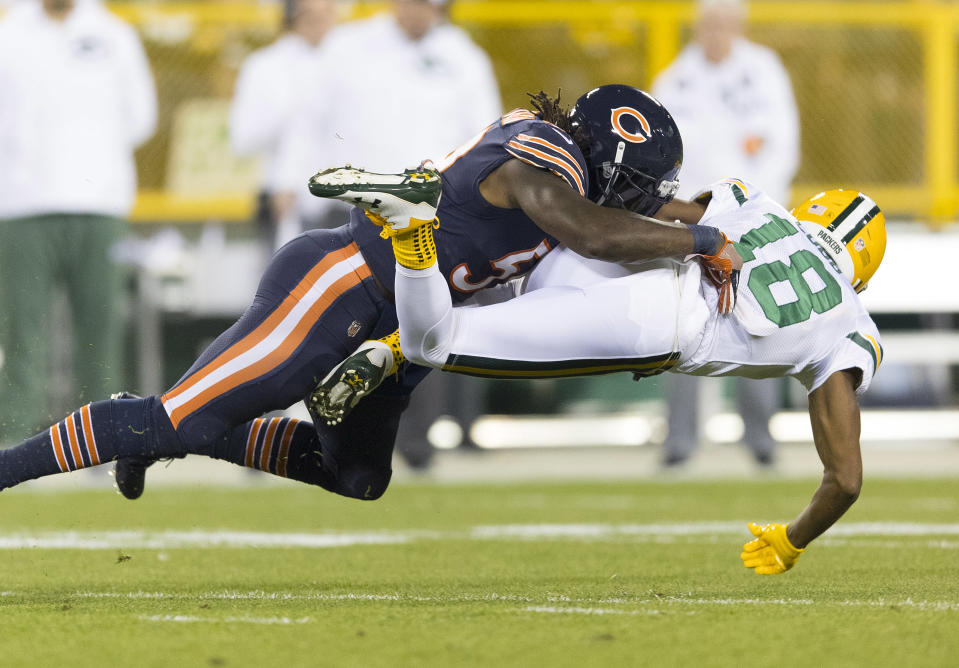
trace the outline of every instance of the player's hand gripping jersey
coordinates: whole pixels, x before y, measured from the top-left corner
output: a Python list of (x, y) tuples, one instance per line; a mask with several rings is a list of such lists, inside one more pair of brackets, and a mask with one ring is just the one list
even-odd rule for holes
[[(833, 372), (850, 368), (859, 368), (863, 374), (856, 393), (865, 392), (882, 357), (879, 333), (848, 280), (842, 276), (837, 266), (809, 239), (803, 225), (751, 183), (729, 178), (702, 192), (698, 197), (711, 197), (700, 224), (718, 227), (734, 242), (744, 261), (737, 304), (731, 317), (708, 317), (699, 347), (674, 370), (699, 375), (734, 375), (758, 378), (793, 375), (810, 391), (820, 386)], [(716, 298), (713, 290), (701, 290), (707, 302)]]
[[(479, 192), (480, 183), (494, 170), (508, 160), (514, 158), (556, 174), (584, 197), (589, 187), (585, 158), (567, 134), (554, 125), (540, 120), (530, 111), (518, 109), (505, 115), (466, 144), (447, 155), (437, 166), (442, 173), (442, 192), (433, 233), (437, 247), (439, 268), (449, 285), (455, 302), (463, 301), (482, 289), (501, 284), (527, 272), (547, 253), (558, 245), (557, 240), (543, 231), (519, 209), (503, 209), (489, 204)], [(361, 209), (353, 209), (349, 227), (373, 273), (383, 286), (393, 289), (395, 262), (390, 242), (381, 239), (376, 228), (368, 223)]]

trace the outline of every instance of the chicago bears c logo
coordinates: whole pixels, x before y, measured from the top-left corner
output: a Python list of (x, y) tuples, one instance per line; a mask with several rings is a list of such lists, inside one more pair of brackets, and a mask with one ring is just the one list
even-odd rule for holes
[[(611, 110), (611, 124), (614, 130), (619, 136), (628, 141), (634, 143), (644, 143), (651, 135), (651, 129), (649, 123), (642, 113), (631, 107), (616, 107)], [(633, 128), (637, 131), (630, 131), (624, 125), (624, 120), (630, 127), (634, 127), (638, 123), (639, 128)]]

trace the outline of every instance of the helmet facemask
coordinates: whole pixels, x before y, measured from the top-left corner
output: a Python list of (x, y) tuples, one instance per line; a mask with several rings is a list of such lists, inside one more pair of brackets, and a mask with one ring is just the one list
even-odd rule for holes
[(595, 202), (600, 205), (615, 208), (620, 208), (646, 216), (653, 216), (662, 205), (672, 200), (679, 187), (678, 180), (657, 179), (649, 175), (619, 161), (625, 148), (624, 142), (619, 142), (617, 149), (617, 162), (604, 162), (597, 169), (605, 184)]

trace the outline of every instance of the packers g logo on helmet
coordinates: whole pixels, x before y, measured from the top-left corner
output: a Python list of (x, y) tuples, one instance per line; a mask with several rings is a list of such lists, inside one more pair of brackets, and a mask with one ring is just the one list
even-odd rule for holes
[(796, 207), (791, 214), (801, 223), (805, 223), (804, 228), (809, 235), (833, 260), (857, 292), (863, 291), (883, 259), (886, 243), (885, 217), (874, 201), (862, 193), (852, 190), (834, 189), (817, 194)]

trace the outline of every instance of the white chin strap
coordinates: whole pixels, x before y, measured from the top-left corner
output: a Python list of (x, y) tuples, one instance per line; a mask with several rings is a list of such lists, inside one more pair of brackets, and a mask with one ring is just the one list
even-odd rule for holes
[[(617, 165), (621, 164), (623, 155), (624, 155), (626, 146), (624, 141), (619, 140), (613, 162), (606, 162), (602, 163), (603, 176), (608, 179), (613, 175)], [(608, 198), (610, 190), (611, 182), (608, 182), (606, 186), (606, 192), (601, 195), (596, 203), (602, 206)]]

